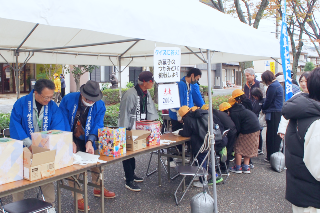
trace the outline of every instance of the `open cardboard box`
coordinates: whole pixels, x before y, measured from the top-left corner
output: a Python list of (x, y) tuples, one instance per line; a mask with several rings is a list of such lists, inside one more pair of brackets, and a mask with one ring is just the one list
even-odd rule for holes
[[(151, 133), (151, 131), (141, 130), (132, 130), (128, 131), (127, 129), (126, 134), (126, 144), (127, 150), (132, 151), (136, 151), (141, 149), (146, 148), (146, 141), (148, 137)], [(133, 136), (138, 136), (138, 138), (134, 140), (133, 141)]]
[(29, 149), (25, 147), (23, 150), (24, 175), (24, 179), (26, 179), (32, 181), (51, 176), (55, 174), (55, 160), (56, 150), (49, 151), (51, 150), (32, 145), (32, 154)]

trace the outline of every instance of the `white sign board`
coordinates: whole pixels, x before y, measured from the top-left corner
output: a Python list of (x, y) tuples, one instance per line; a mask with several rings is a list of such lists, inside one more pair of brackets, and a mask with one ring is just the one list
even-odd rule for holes
[(154, 51), (154, 78), (157, 83), (176, 82), (180, 81), (180, 75), (181, 53), (181, 49), (177, 47), (156, 47)]
[(158, 87), (158, 108), (159, 110), (166, 109), (175, 108), (179, 108), (180, 106), (180, 102), (178, 85), (175, 83), (171, 84), (159, 84)]

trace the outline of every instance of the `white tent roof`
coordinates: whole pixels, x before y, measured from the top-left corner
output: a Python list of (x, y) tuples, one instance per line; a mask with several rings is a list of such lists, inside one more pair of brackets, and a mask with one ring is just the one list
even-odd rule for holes
[[(38, 22), (40, 24), (21, 47), (19, 51), (36, 50), (46, 48), (61, 47), (106, 42), (116, 42), (120, 40), (132, 40), (128, 42), (54, 50), (47, 50), (43, 52), (36, 51), (28, 63), (57, 64), (75, 64), (112, 65), (109, 55), (114, 64), (117, 64), (117, 57), (124, 53), (137, 40), (142, 39), (131, 49), (124, 54), (123, 66), (134, 57), (130, 66), (153, 66), (153, 52), (155, 47), (165, 46), (169, 47), (176, 46), (180, 47), (183, 53), (190, 53), (186, 46), (198, 53), (200, 48), (215, 51), (212, 63), (221, 63), (233, 61), (244, 61), (274, 58), (279, 58), (279, 42), (272, 36), (259, 31), (229, 16), (211, 8), (196, 0), (164, 0), (160, 1), (144, 0), (96, 0), (88, 1), (66, 0), (17, 0), (13, 1), (1, 0), (1, 5), (3, 9), (0, 14), (0, 53), (11, 63), (16, 61), (12, 50), (16, 49)], [(182, 64), (196, 64), (203, 63), (200, 59), (192, 54), (182, 54)], [(28, 54), (27, 52), (20, 52), (19, 62), (24, 61)], [(0, 63), (5, 62), (0, 56)]]

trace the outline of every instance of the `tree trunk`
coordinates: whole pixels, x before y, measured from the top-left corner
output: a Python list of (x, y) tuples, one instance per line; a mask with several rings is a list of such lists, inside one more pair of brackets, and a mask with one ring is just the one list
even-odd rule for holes
[(243, 90), (246, 83), (246, 79), (244, 71), (246, 68), (250, 68), (251, 67), (252, 69), (253, 65), (253, 62), (251, 61), (248, 61), (244, 62), (240, 62), (240, 65), (242, 77), (242, 88)]
[(75, 78), (76, 88), (76, 92), (79, 92), (80, 90), (80, 79), (81, 75), (76, 75)]

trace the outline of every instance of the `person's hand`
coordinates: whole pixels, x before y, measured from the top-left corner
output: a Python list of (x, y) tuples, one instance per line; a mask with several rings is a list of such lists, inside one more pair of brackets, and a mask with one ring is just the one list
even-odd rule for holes
[(87, 141), (86, 146), (86, 152), (90, 154), (94, 154), (94, 149), (92, 145), (92, 142), (91, 141)]
[(280, 138), (283, 139), (284, 139), (284, 135), (285, 136), (283, 133), (279, 133)]
[(28, 148), (32, 154), (32, 147), (31, 144)]
[(75, 143), (73, 141), (73, 153), (76, 153), (77, 151), (77, 147)]

